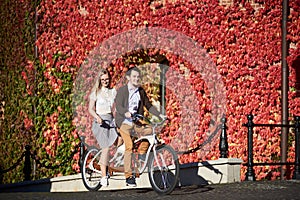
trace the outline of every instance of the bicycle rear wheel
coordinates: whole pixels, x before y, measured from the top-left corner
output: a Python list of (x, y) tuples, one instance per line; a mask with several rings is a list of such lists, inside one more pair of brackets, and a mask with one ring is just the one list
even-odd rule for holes
[(100, 170), (100, 166), (98, 164), (98, 162), (100, 158), (101, 152), (98, 151), (102, 151), (95, 148), (92, 148), (86, 152), (81, 169), (81, 173), (83, 182), (85, 187), (90, 191), (98, 191), (101, 186), (100, 180), (101, 180), (102, 175)]
[(161, 195), (166, 195), (171, 193), (177, 185), (179, 180), (179, 163), (177, 155), (173, 148), (167, 145), (164, 145), (156, 147), (156, 153), (152, 152), (150, 159), (149, 157), (148, 170), (149, 180), (154, 191)]

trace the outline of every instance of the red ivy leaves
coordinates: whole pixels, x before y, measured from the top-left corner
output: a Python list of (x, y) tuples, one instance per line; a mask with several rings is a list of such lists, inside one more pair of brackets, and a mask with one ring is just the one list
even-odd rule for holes
[[(264, 1), (264, 8), (256, 10), (246, 1), (236, 1), (232, 6), (224, 7), (219, 5), (217, 1), (203, 1), (199, 2), (189, 1), (184, 5), (178, 1), (171, 2), (159, 1), (154, 1), (149, 5), (147, 1), (137, 3), (133, 1), (81, 1), (67, 0), (65, 1), (42, 1), (39, 12), (41, 19), (37, 44), (39, 48), (41, 62), (50, 69), (54, 67), (66, 73), (71, 73), (75, 75), (81, 64), (91, 50), (109, 37), (140, 26), (161, 27), (177, 31), (189, 36), (205, 48), (210, 54), (223, 78), (228, 97), (227, 110), (229, 142), (230, 143), (229, 156), (245, 159), (245, 142), (246, 132), (242, 127), (248, 113), (253, 113), (259, 122), (272, 123), (280, 123), (280, 85), (281, 37), (281, 1)], [(192, 84), (197, 94), (199, 102), (199, 114), (203, 120), (195, 137), (195, 141), (189, 147), (193, 147), (202, 142), (210, 117), (205, 114), (210, 111), (210, 101), (208, 97), (203, 97), (209, 93), (201, 77), (192, 74), (188, 79)], [(291, 5), (294, 9), (290, 16), (288, 39), (296, 44), (294, 49), (290, 49), (289, 64), (300, 55), (299, 40), (299, 14), (297, 9), (300, 5), (292, 1)], [(168, 128), (169, 134), (162, 137), (168, 142), (178, 134), (178, 121), (181, 117), (180, 110), (172, 94), (167, 95), (167, 114), (172, 116), (173, 126)], [(278, 144), (278, 140), (274, 140), (275, 144), (262, 143), (258, 136), (255, 142), (261, 145), (261, 151), (266, 151), (265, 155), (269, 155), (277, 149), (273, 146)], [(199, 152), (181, 157), (181, 162), (196, 162), (200, 157)], [(291, 96), (291, 113), (299, 112), (299, 102)], [(113, 68), (117, 72), (123, 72), (125, 67), (123, 62), (115, 62)], [(180, 72), (179, 57), (171, 60), (170, 66)], [(261, 131), (262, 137), (275, 138), (278, 132)], [(59, 85), (59, 80), (53, 80), (49, 73), (48, 79), (54, 89)], [(208, 154), (206, 158), (217, 158), (217, 149)], [(55, 63), (54, 55), (60, 55), (60, 60)], [(255, 159), (260, 160), (265, 159), (258, 154)], [(263, 173), (271, 169), (265, 168), (260, 168)], [(184, 68), (189, 68), (189, 64), (183, 63)], [(256, 0), (256, 4), (263, 2)]]

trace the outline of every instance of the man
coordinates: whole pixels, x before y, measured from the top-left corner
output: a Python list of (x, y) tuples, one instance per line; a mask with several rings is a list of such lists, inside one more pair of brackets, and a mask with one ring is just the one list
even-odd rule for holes
[[(141, 73), (137, 67), (133, 67), (127, 71), (126, 76), (128, 84), (120, 88), (117, 92), (116, 99), (115, 98), (116, 106), (116, 114), (115, 118), (116, 124), (119, 129), (120, 134), (123, 139), (125, 145), (124, 162), (124, 166), (126, 182), (126, 185), (136, 187), (135, 177), (133, 176), (131, 162), (132, 151), (133, 147), (133, 143), (131, 134), (132, 130), (141, 135), (151, 134), (152, 130), (151, 126), (140, 126), (133, 124), (132, 119), (132, 114), (136, 113), (144, 115), (144, 107), (151, 113), (161, 118), (165, 117), (151, 104), (151, 103), (144, 89), (139, 85)], [(139, 153), (142, 158), (145, 154), (149, 146), (148, 142), (142, 142), (139, 148)]]

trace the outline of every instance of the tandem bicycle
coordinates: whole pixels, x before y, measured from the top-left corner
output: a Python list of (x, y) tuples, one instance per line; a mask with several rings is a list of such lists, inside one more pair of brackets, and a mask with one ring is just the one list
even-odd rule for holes
[[(178, 184), (179, 180), (179, 163), (177, 154), (171, 146), (164, 143), (159, 140), (158, 135), (156, 128), (164, 124), (166, 118), (159, 122), (152, 122), (147, 118), (141, 115), (137, 114), (133, 114), (132, 118), (134, 123), (138, 123), (148, 124), (152, 126), (152, 134), (143, 136), (134, 140), (133, 145), (134, 147), (133, 152), (137, 149), (141, 141), (149, 141), (149, 146), (144, 161), (139, 160), (138, 153), (133, 153), (132, 159), (133, 167), (133, 171), (136, 177), (147, 171), (149, 180), (152, 187), (155, 192), (161, 195), (166, 195), (171, 193), (175, 188)], [(101, 148), (91, 147), (86, 152), (83, 158), (83, 163), (81, 167), (82, 180), (86, 188), (91, 191), (96, 191), (100, 189), (101, 185), (100, 180), (102, 176), (101, 170), (97, 168), (95, 164), (99, 162), (101, 154)], [(123, 165), (124, 154), (120, 154), (116, 155), (112, 159), (119, 162), (114, 162), (114, 166), (108, 166), (109, 169), (115, 169)], [(115, 151), (117, 152), (121, 151), (122, 145)]]

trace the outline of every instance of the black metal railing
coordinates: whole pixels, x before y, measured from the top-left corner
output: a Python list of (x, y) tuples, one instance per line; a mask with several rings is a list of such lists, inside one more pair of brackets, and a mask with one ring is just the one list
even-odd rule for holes
[[(220, 154), (220, 158), (227, 158), (228, 156), (228, 147), (227, 134), (226, 130), (227, 128), (226, 124), (226, 120), (225, 116), (221, 118), (221, 124), (217, 125), (216, 127), (207, 139), (201, 144), (191, 149), (184, 151), (180, 151), (176, 153), (181, 154), (189, 154), (197, 151), (202, 149), (203, 147), (209, 143), (211, 143), (215, 136), (220, 132), (219, 147)], [(220, 131), (221, 129), (221, 133)]]
[[(292, 178), (295, 179), (300, 180), (300, 117), (295, 115), (294, 120), (294, 124), (256, 124), (253, 122), (253, 118), (254, 118), (252, 114), (247, 115), (248, 122), (242, 126), (246, 126), (248, 130), (247, 139), (248, 152), (247, 163), (243, 164), (247, 166), (246, 179), (246, 180), (251, 181), (255, 181), (255, 177), (254, 166), (273, 165), (293, 165), (295, 166), (293, 176)], [(255, 127), (283, 127), (294, 128), (295, 130), (295, 161), (293, 162), (268, 162), (254, 163), (253, 160), (253, 128)]]
[[(25, 149), (25, 150), (17, 161), (17, 162), (7, 169), (2, 169), (0, 165), (0, 185), (2, 182), (1, 177), (3, 177), (3, 174), (13, 170), (14, 169), (18, 166), (22, 164), (21, 163), (24, 159), (25, 158), (23, 171), (24, 175), (24, 180), (26, 181), (31, 180), (32, 168), (31, 164), (33, 159), (34, 160), (36, 164), (42, 167), (49, 169), (54, 169), (58, 167), (57, 165), (44, 165), (46, 164), (40, 162), (41, 159), (37, 158), (36, 153), (32, 153), (31, 150), (31, 146), (26, 144)], [(219, 143), (220, 157), (223, 158), (227, 158), (228, 154), (228, 147), (226, 129), (226, 120), (224, 116), (221, 120), (222, 123), (215, 129), (211, 135), (212, 138), (210, 138), (203, 144), (202, 144), (195, 148), (184, 152), (179, 152), (179, 154), (181, 153), (186, 154), (194, 152), (200, 149), (212, 139), (221, 130)], [(86, 150), (87, 149), (92, 147), (85, 143), (85, 136), (80, 136), (80, 143), (76, 146), (74, 150), (71, 154), (70, 158), (59, 164), (59, 166), (61, 166), (72, 160), (74, 155), (79, 151), (80, 155), (79, 160), (79, 166), (81, 167), (83, 163), (83, 156)]]
[(0, 178), (0, 183), (1, 185), (2, 181), (3, 174), (13, 170), (14, 169), (18, 166), (21, 165), (21, 164), (24, 159), (24, 165), (23, 169), (24, 177), (24, 181), (28, 181), (31, 180), (32, 168), (31, 164), (33, 159), (34, 160), (36, 164), (47, 169), (55, 169), (60, 166), (62, 166), (69, 162), (73, 160), (74, 155), (79, 152), (80, 154), (79, 165), (81, 168), (83, 160), (82, 162), (83, 155), (85, 151), (85, 147), (88, 146), (85, 142), (85, 138), (84, 136), (80, 136), (80, 142), (77, 146), (76, 144), (74, 151), (71, 153), (70, 157), (58, 165), (50, 164), (45, 165), (45, 163), (41, 163), (39, 158), (38, 158), (34, 152), (32, 154), (31, 150), (31, 146), (26, 144), (25, 149), (25, 150), (17, 161), (12, 166), (7, 169), (2, 169), (0, 166), (0, 174), (1, 180)]
[(219, 145), (220, 157), (221, 158), (227, 158), (228, 156), (228, 147), (227, 134), (226, 130), (227, 130), (226, 122), (226, 118), (224, 117), (222, 117), (221, 122), (222, 122), (221, 125), (221, 129)]

